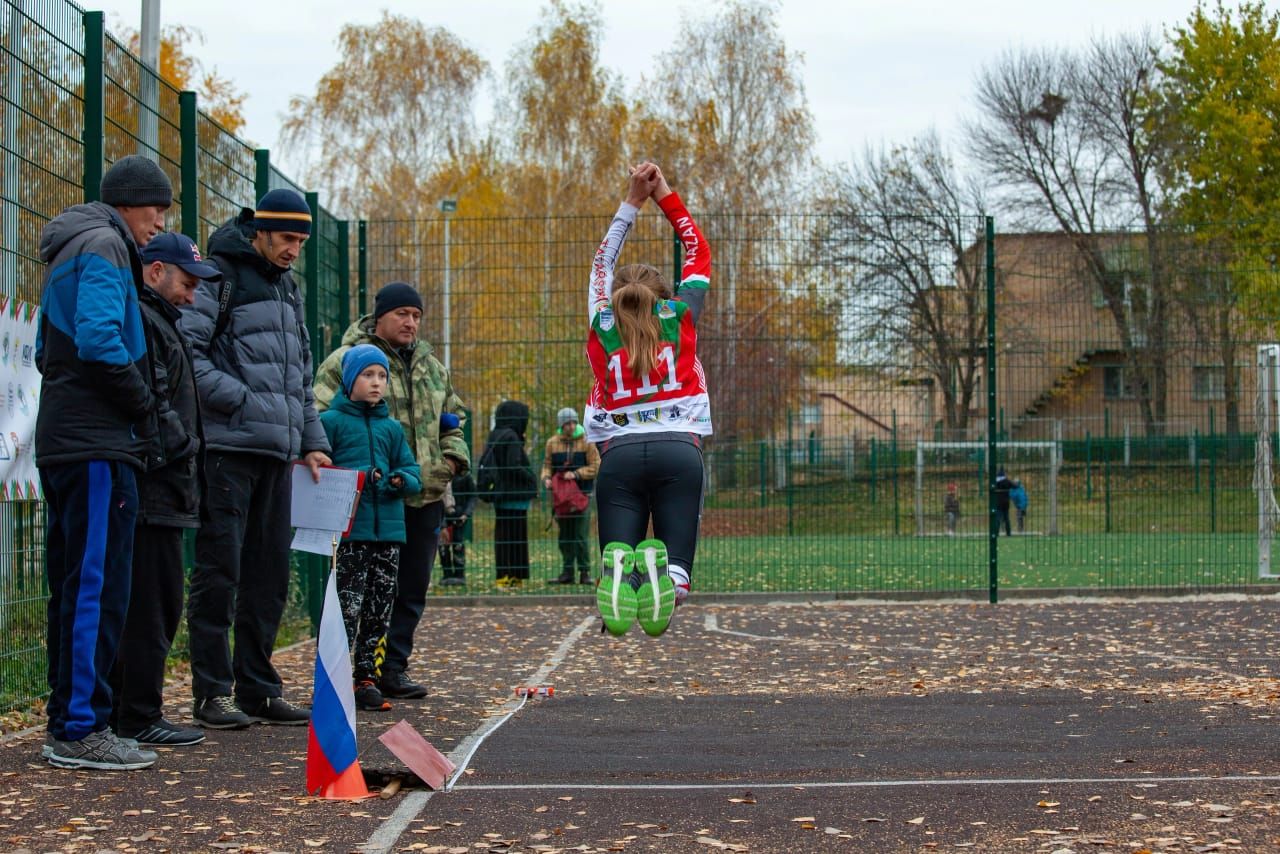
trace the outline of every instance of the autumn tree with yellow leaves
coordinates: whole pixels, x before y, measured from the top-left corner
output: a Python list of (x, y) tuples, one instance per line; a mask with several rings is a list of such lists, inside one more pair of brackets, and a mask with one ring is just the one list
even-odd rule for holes
[[(369, 220), (371, 288), (397, 277), (415, 282), (428, 302), (423, 334), (440, 350), (443, 343), (444, 216), (440, 199), (458, 200), (449, 225), (450, 341), (455, 380), (481, 413), (506, 396), (526, 400), (547, 420), (562, 405), (581, 407), (591, 382), (582, 349), (586, 333), (585, 293), (591, 258), (625, 187), (627, 165), (648, 158), (660, 163), (702, 224), (716, 252), (712, 301), (701, 332), (719, 426), (727, 437), (759, 436), (781, 421), (800, 384), (812, 284), (766, 270), (764, 247), (790, 222), (761, 210), (785, 204), (812, 158), (814, 135), (795, 56), (783, 44), (773, 4), (739, 0), (706, 17), (671, 27), (669, 47), (657, 57), (657, 76), (631, 93), (601, 59), (603, 24), (597, 3), (551, 0), (527, 40), (516, 47), (502, 77), (495, 120), (485, 133), (474, 125), (475, 95), (488, 70), (471, 51), (446, 32), (386, 14), (376, 26), (346, 26), (340, 39), (340, 59), (310, 97), (294, 99), (281, 137), (292, 158), (306, 157), (310, 185), (323, 188), (339, 212)], [(668, 227), (656, 208), (646, 207), (621, 261), (647, 261), (675, 276), (679, 259)]]

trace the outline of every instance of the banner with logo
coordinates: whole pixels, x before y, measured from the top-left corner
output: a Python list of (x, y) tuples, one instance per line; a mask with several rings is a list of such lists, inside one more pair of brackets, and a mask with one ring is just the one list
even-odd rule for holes
[(0, 501), (34, 499), (41, 498), (34, 453), (34, 439), (41, 378), (35, 364), (35, 349), (39, 306), (0, 295), (0, 418)]

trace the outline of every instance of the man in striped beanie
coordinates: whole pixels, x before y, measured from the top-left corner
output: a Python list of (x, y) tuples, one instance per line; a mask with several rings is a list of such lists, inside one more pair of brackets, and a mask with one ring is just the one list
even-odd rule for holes
[[(222, 283), (201, 282), (194, 305), (183, 312), (182, 327), (191, 341), (207, 450), (204, 502), (209, 518), (197, 535), (188, 607), (194, 709), (193, 718), (206, 728), (242, 728), (253, 722), (305, 726), (310, 714), (283, 698), (281, 680), (270, 660), (286, 601), (289, 581), (291, 469), (294, 461), (304, 461), (318, 478), (318, 467), (329, 463), (330, 446), (314, 406), (311, 357), (301, 292), (290, 272), (312, 230), (312, 214), (303, 196), (290, 188), (267, 192), (253, 209), (246, 208), (210, 236), (207, 256), (225, 277)], [(234, 658), (229, 644), (234, 625)]]

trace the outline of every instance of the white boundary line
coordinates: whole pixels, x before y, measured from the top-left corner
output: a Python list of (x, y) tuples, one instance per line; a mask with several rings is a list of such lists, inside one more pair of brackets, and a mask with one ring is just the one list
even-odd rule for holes
[[(367, 854), (385, 854), (393, 848), (410, 823), (418, 816), (435, 793), (429, 790), (410, 792), (397, 808), (359, 849)], [(458, 767), (452, 778), (446, 783), (445, 791), (451, 790), (459, 779), (482, 742), (524, 706), (528, 699), (527, 693), (518, 700), (508, 700), (502, 708), (507, 712), (501, 718), (488, 720), (466, 737), (447, 757)], [(593, 615), (583, 619), (562, 641), (554, 652), (532, 676), (525, 680), (524, 685), (532, 687), (542, 683), (567, 656), (572, 647), (599, 619)]]
[(1280, 783), (1280, 775), (1227, 775), (1223, 776), (1197, 776), (1098, 778), (1031, 778), (929, 779), (764, 783), (754, 780), (744, 780), (735, 783), (609, 784), (544, 783), (528, 784), (481, 784), (464, 786), (460, 791), (527, 791), (550, 790), (616, 791), (670, 791), (791, 789), (797, 790), (818, 789), (893, 788), (943, 786), (977, 787), (1023, 785), (1085, 785), (1173, 783)]

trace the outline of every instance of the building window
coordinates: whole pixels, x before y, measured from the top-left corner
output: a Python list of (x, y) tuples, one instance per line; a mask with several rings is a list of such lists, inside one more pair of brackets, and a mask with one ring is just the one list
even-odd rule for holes
[(1210, 401), (1225, 400), (1225, 368), (1221, 366), (1194, 366), (1192, 378), (1193, 382), (1192, 395), (1193, 400), (1202, 401)]
[(821, 404), (803, 404), (801, 411), (801, 416), (803, 424), (807, 426), (820, 425), (822, 420), (822, 409)]
[(1136, 397), (1135, 388), (1130, 372), (1123, 366), (1105, 366), (1104, 371), (1103, 383), (1104, 387), (1104, 398), (1109, 400), (1132, 399)]

